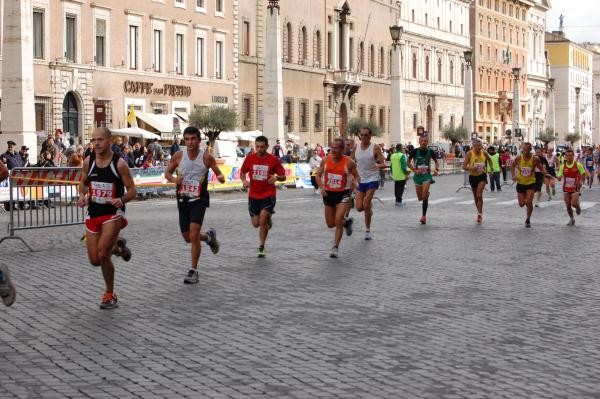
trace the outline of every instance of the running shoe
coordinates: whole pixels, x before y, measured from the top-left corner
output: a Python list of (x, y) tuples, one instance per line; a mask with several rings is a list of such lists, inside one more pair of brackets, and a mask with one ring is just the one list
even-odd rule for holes
[(567, 226), (573, 226), (575, 225), (575, 221), (574, 219), (570, 219), (568, 223), (567, 222)]
[(199, 282), (199, 276), (198, 271), (194, 269), (190, 269), (188, 272), (187, 276), (185, 277), (184, 282), (186, 284), (195, 284)]
[(129, 262), (133, 253), (131, 251), (126, 245), (127, 242), (125, 238), (121, 237), (120, 236), (117, 240), (116, 244), (119, 249), (119, 251), (116, 255), (122, 258), (125, 262)]
[(364, 239), (368, 241), (372, 240), (371, 232), (370, 231), (366, 231), (365, 233), (365, 237)]
[(422, 216), (420, 219), (420, 223), (423, 225), (427, 224), (426, 223), (426, 216)]
[(264, 247), (262, 246), (261, 245), (258, 249), (258, 258), (265, 258), (266, 256), (266, 252)]
[(217, 254), (219, 252), (220, 246), (219, 242), (217, 239), (217, 234), (215, 229), (214, 228), (210, 228), (207, 232), (206, 234), (208, 235), (209, 239), (207, 240), (207, 244), (210, 248), (213, 253), (213, 254)]
[(525, 227), (527, 228), (531, 228), (531, 224), (529, 219), (528, 218), (525, 222)]
[(100, 304), (100, 309), (113, 309), (118, 307), (118, 302), (116, 294), (112, 293), (104, 293), (102, 300)]
[(334, 247), (336, 246), (332, 247), (330, 254), (330, 258), (338, 258), (338, 247)]
[(581, 207), (579, 206), (577, 207), (576, 208), (576, 214), (579, 215), (581, 214)]
[(354, 221), (352, 217), (348, 218), (347, 218), (344, 224), (345, 231), (347, 236), (351, 236), (353, 232), (353, 225)]
[(11, 282), (10, 277), (8, 266), (4, 265), (0, 265), (0, 296), (6, 306), (10, 306), (14, 303), (16, 296), (16, 290)]
[(476, 218), (477, 225), (478, 224), (482, 224), (482, 215), (480, 214), (478, 214)]

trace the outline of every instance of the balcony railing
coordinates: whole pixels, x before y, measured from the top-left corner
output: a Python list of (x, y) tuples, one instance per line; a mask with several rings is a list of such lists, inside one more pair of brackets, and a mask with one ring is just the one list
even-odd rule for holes
[(334, 74), (334, 80), (336, 84), (352, 85), (357, 86), (362, 86), (362, 75), (359, 73), (347, 71), (335, 71)]

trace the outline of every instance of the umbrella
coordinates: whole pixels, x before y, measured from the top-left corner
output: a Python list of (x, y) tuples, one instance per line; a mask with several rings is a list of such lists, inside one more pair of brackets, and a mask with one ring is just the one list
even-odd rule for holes
[(149, 131), (143, 129), (136, 126), (137, 127), (133, 127), (118, 129), (112, 129), (111, 132), (112, 134), (131, 137), (139, 137), (145, 139), (160, 139), (160, 136)]

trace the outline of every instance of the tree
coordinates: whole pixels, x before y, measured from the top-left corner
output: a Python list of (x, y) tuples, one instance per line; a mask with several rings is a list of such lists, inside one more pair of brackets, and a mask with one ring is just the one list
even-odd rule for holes
[(203, 133), (208, 137), (210, 147), (214, 147), (214, 143), (222, 131), (229, 131), (235, 129), (237, 122), (237, 114), (232, 108), (217, 106), (212, 106), (208, 107), (203, 107), (193, 112), (190, 116), (190, 125), (196, 126)]
[(544, 143), (544, 147), (547, 148), (549, 143), (555, 140), (556, 138), (554, 129), (550, 128), (546, 128), (544, 132), (540, 133), (538, 139)]
[(574, 148), (574, 143), (578, 142), (581, 138), (581, 134), (578, 132), (574, 132), (576, 133), (571, 133), (566, 135), (565, 137), (565, 141), (569, 142), (571, 144), (571, 148)]
[(351, 136), (360, 136), (360, 128), (370, 128), (374, 136), (378, 137), (382, 135), (383, 131), (380, 126), (375, 123), (371, 121), (367, 121), (361, 118), (353, 118), (348, 121), (345, 132), (344, 132), (346, 136), (350, 135)]
[(442, 131), (442, 137), (445, 139), (450, 141), (453, 148), (456, 144), (456, 143), (469, 138), (469, 133), (465, 127), (463, 126), (454, 127), (453, 124), (445, 127)]

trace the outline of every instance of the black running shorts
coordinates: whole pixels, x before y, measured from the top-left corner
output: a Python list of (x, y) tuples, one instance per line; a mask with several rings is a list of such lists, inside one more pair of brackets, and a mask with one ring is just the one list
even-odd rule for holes
[(181, 233), (189, 232), (191, 223), (202, 225), (204, 218), (207, 206), (201, 200), (189, 201), (186, 198), (182, 201), (178, 201), (179, 221)]

